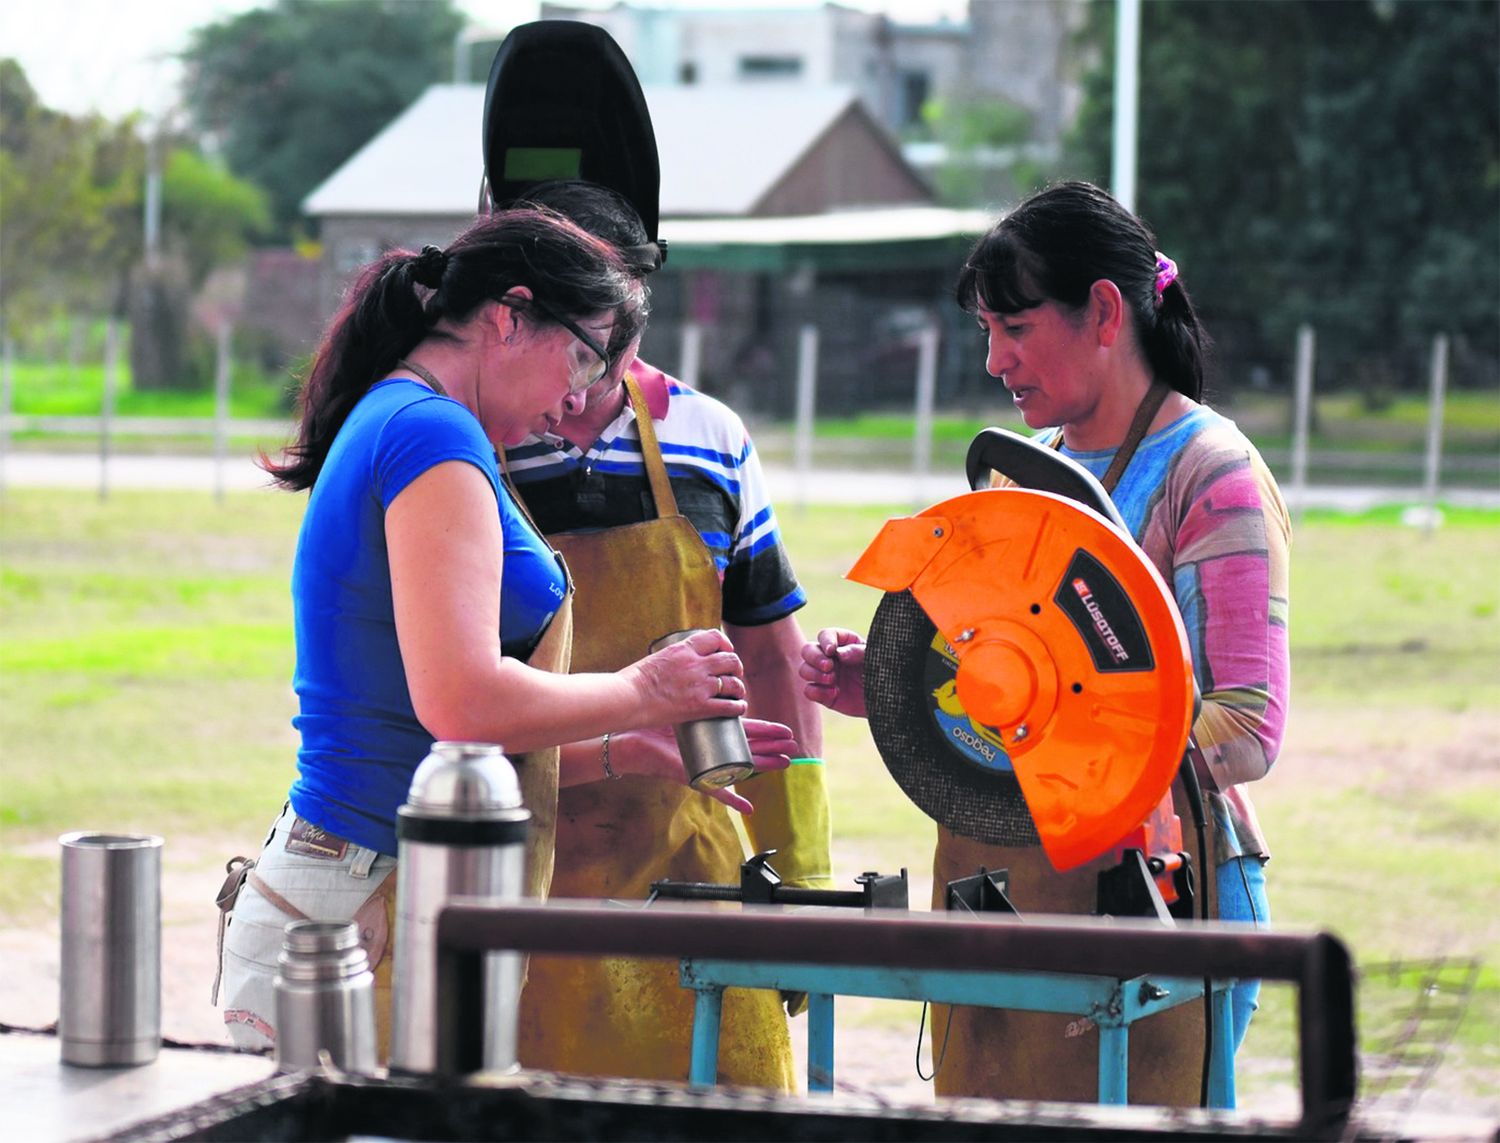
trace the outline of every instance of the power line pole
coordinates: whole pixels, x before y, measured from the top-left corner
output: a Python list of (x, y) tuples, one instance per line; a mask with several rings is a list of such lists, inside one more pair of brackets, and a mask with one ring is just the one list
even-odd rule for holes
[(1128, 210), (1135, 211), (1136, 189), (1140, 25), (1141, 11), (1140, 0), (1117, 0), (1116, 17), (1113, 133), (1112, 144), (1112, 194)]

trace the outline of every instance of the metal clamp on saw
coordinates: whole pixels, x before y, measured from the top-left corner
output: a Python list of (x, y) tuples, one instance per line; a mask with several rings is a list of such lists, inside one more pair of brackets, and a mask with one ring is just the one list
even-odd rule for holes
[(785, 886), (769, 860), (777, 851), (773, 849), (756, 854), (741, 865), (740, 885), (665, 880), (653, 882), (646, 903), (662, 898), (686, 900), (733, 901), (745, 904), (806, 905), (862, 908), (867, 911), (878, 909), (909, 909), (909, 887), (907, 869), (894, 876), (867, 871), (854, 879), (861, 887), (858, 891), (816, 890)]
[[(1041, 846), (1053, 867), (1064, 872), (1113, 853), (1115, 865), (1099, 878), (1099, 913), (1191, 917), (1194, 884), (1169, 790), (1181, 767), (1198, 701), (1187, 635), (1168, 587), (1134, 542), (1100, 482), (1073, 461), (1018, 434), (994, 428), (981, 432), (970, 446), (965, 469), (973, 491), (887, 523), (847, 576), (886, 592), (871, 623), (865, 659), (865, 696), (873, 736), (888, 770), (921, 810), (954, 833), (996, 846)], [(1003, 885), (977, 885), (956, 899), (1008, 907)], [(988, 488), (993, 471), (1012, 483)]]

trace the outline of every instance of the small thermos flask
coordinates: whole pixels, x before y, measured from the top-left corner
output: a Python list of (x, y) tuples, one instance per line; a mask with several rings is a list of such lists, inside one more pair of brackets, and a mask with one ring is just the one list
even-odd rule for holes
[[(731, 785), (748, 777), (755, 772), (752, 752), (741, 719), (734, 717), (701, 719), (677, 724), (674, 728), (675, 737), (691, 786), (695, 789), (716, 789)], [(696, 629), (672, 632), (650, 643), (649, 650), (654, 653), (696, 634)]]
[[(398, 810), (397, 912), (393, 974), (391, 1069), (430, 1075), (448, 1069), (438, 1043), (437, 916), (451, 898), (462, 896), (513, 902), (523, 898), (529, 813), (522, 805), (518, 776), (498, 745), (437, 741), (415, 772), (406, 804)], [(517, 1025), (522, 959), (516, 952), (488, 953), (484, 968), (484, 1040), (479, 1065), (490, 1071), (513, 1071), (517, 1064)]]
[(343, 1072), (370, 1075), (377, 1071), (378, 1061), (373, 974), (355, 922), (300, 920), (286, 924), (274, 987), (277, 1036), (275, 1046), (276, 1069), (283, 1072), (320, 1068), (322, 1052), (327, 1052), (329, 1063)]
[(59, 1035), (63, 1063), (91, 1067), (137, 1066), (156, 1060), (161, 1044), (161, 838), (157, 836), (75, 832), (61, 836), (61, 951)]

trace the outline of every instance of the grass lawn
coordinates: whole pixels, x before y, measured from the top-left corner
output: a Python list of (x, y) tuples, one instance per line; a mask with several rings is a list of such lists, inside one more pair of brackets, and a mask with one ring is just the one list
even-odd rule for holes
[[(0, 929), (37, 926), (57, 910), (55, 836), (69, 829), (137, 830), (198, 839), (222, 854), (252, 850), (287, 788), (293, 751), (289, 569), (303, 498), (275, 493), (231, 494), (221, 508), (207, 494), (118, 492), (102, 505), (92, 494), (10, 489), (0, 505)], [(1494, 841), (1500, 827), (1500, 513), (1453, 512), (1430, 538), (1381, 515), (1355, 521), (1309, 513), (1293, 545), (1294, 698), (1291, 728), (1280, 764), (1255, 795), (1275, 856), (1269, 870), (1277, 925), (1331, 930), (1349, 943), (1361, 965), (1438, 956), (1483, 958), (1478, 985), (1437, 1085), (1500, 1111), (1500, 872)], [(837, 867), (841, 879), (867, 869), (928, 871), (933, 828), (891, 782), (862, 722), (830, 715), (826, 751), (836, 811)], [(782, 518), (787, 541), (811, 598), (802, 625), (867, 627), (877, 593), (841, 578), (890, 511), (811, 508)], [(1244, 1099), (1291, 1080), (1292, 997), (1270, 988), (1240, 1061)], [(1410, 974), (1391, 986), (1369, 980), (1364, 1031), (1371, 1044), (1418, 989)]]

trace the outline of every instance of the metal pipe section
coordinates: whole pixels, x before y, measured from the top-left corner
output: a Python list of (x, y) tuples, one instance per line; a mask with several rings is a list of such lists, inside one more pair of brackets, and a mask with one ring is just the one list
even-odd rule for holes
[(1352, 962), (1346, 947), (1333, 935), (1277, 933), (1209, 923), (1169, 928), (1153, 922), (1054, 917), (1045, 918), (979, 917), (933, 913), (912, 915), (789, 913), (774, 907), (746, 906), (734, 913), (675, 901), (629, 912), (597, 902), (558, 901), (497, 906), (455, 899), (437, 917), (440, 1069), (451, 1075), (480, 1070), (472, 1021), (478, 1009), (476, 964), (486, 950), (505, 948), (531, 953), (713, 959), (986, 972), (1086, 974), (1126, 978), (1153, 974), (1289, 981), (1299, 986), (1303, 1115), (1297, 1133), (1308, 1138), (1337, 1137), (1353, 1105), (1356, 1077)]
[(1231, 925), (1196, 924), (1191, 928), (1168, 928), (1154, 922), (1053, 917), (1044, 919), (984, 918), (936, 913), (893, 916), (786, 913), (775, 907), (745, 906), (742, 912), (728, 913), (694, 907), (690, 902), (659, 902), (644, 910), (626, 910), (591, 901), (519, 902), (501, 907), (462, 898), (451, 900), (438, 919), (438, 942), (454, 950), (512, 949), (529, 953), (727, 959), (953, 970), (1080, 973), (1127, 977), (1149, 973), (1300, 980), (1310, 945), (1336, 938), (1242, 929)]

